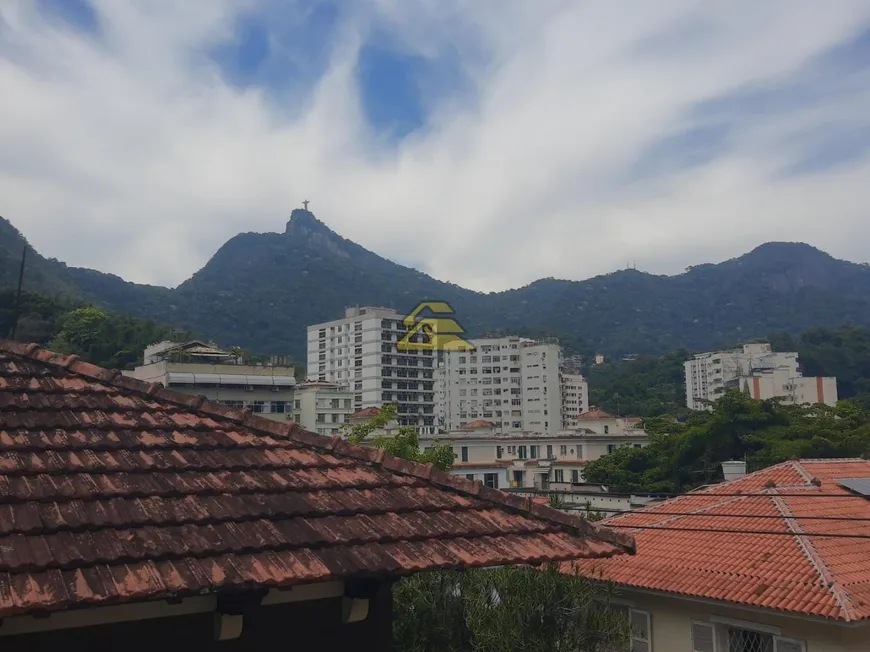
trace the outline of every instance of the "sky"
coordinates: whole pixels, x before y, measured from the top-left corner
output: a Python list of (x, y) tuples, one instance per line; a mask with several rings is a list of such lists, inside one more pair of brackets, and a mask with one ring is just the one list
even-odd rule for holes
[(583, 279), (633, 265), (649, 273), (678, 273), (691, 265), (734, 258), (767, 241), (805, 241), (838, 257), (864, 263), (870, 223), (870, 0), (783, 0), (714, 2), (695, 0), (353, 0), (0, 0), (0, 213), (18, 227), (41, 254), (145, 283), (176, 286), (201, 267), (224, 242), (239, 232), (283, 232), (289, 214), (307, 198), (315, 215), (336, 232), (392, 260), (471, 289), (490, 291), (522, 286), (541, 277)]

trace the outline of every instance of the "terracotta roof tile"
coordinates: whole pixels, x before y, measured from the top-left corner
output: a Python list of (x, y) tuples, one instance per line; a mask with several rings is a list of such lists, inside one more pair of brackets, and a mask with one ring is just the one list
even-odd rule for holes
[(482, 429), (495, 428), (495, 423), (481, 419), (477, 419), (466, 424), (462, 428), (463, 430), (472, 429)]
[(603, 419), (612, 419), (617, 417), (599, 408), (593, 408), (579, 415), (580, 416), (576, 418), (580, 420)]
[[(790, 461), (756, 472), (736, 480), (708, 487), (652, 506), (601, 521), (636, 536), (638, 551), (634, 556), (566, 563), (565, 571), (605, 577), (621, 585), (846, 621), (870, 620), (870, 500), (858, 497), (838, 485), (836, 479), (870, 476), (870, 461), (855, 459)], [(837, 538), (815, 534), (857, 534), (868, 538)], [(817, 516), (864, 520), (806, 520)], [(783, 534), (751, 534), (753, 530)], [(700, 532), (696, 529), (715, 529), (723, 532)], [(814, 478), (821, 480), (821, 487), (811, 483)], [(667, 528), (645, 530), (644, 526)], [(688, 516), (668, 515), (674, 511)], [(776, 488), (767, 488), (771, 480)]]
[(565, 560), (633, 552), (633, 538), (424, 465), (385, 456), (384, 451), (352, 445), (338, 437), (329, 438), (174, 391), (28, 345), (0, 341), (0, 617), (30, 611), (202, 593), (246, 586), (273, 587), (367, 575), (397, 575), (415, 571)]

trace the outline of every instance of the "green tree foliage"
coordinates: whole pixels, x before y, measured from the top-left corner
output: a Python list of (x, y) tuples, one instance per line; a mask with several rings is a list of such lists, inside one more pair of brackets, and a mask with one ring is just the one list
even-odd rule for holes
[(836, 406), (787, 406), (777, 400), (757, 401), (734, 389), (715, 401), (712, 412), (694, 412), (683, 422), (662, 418), (648, 421), (647, 427), (651, 434), (651, 444), (645, 448), (622, 447), (611, 454), (589, 463), (583, 473), (587, 481), (606, 485), (615, 490), (677, 492), (722, 479), (720, 462), (733, 459), (746, 460), (749, 472), (796, 457), (810, 458), (855, 457), (870, 454), (870, 413), (851, 401), (842, 401)]
[[(42, 295), (24, 292), (19, 308), (20, 315), (16, 332), (16, 340), (41, 344), (60, 353), (75, 354), (85, 360), (104, 367), (124, 369), (131, 368), (140, 361), (145, 346), (170, 337), (170, 329), (151, 321), (139, 320), (89, 306), (75, 306), (63, 301)], [(16, 315), (14, 290), (0, 291), (0, 331), (3, 337), (9, 336)]]
[(376, 432), (384, 428), (396, 418), (396, 405), (388, 404), (383, 407), (378, 414), (366, 422), (345, 427), (345, 435), (348, 441), (359, 444), (366, 443), (375, 447), (385, 449), (386, 454), (404, 459), (425, 463), (431, 463), (438, 469), (447, 470), (453, 465), (454, 455), (452, 447), (445, 445), (434, 446), (424, 451), (420, 451), (419, 435), (411, 425), (398, 428), (396, 432), (390, 436), (382, 435), (373, 436)]
[(625, 416), (653, 416), (688, 412), (685, 406), (685, 381), (684, 362), (692, 356), (686, 351), (682, 350), (661, 356), (642, 355), (631, 361), (619, 360), (589, 366), (586, 374), (589, 385), (590, 403), (614, 414)]
[(613, 652), (627, 650), (629, 629), (626, 619), (616, 611), (608, 609), (612, 587), (562, 573), (554, 567), (543, 570), (518, 567), (505, 567), (464, 572), (446, 572), (419, 574), (402, 580), (394, 589), (394, 635), (396, 649), (400, 652)]

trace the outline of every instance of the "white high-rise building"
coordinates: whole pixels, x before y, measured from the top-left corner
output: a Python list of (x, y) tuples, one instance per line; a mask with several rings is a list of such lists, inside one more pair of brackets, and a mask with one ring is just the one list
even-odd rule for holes
[[(436, 375), (438, 426), (449, 431), (457, 430), (478, 419), (492, 422), (501, 433), (522, 432), (553, 436), (566, 425), (562, 391), (567, 387), (572, 400), (578, 400), (580, 406), (588, 406), (588, 391), (581, 376), (569, 375), (570, 383), (563, 385), (561, 346), (555, 341), (538, 341), (517, 337), (470, 339), (475, 351), (453, 351), (443, 353)], [(572, 404), (571, 413), (576, 409)]]
[(397, 344), (408, 332), (403, 323), (404, 316), (391, 309), (379, 307), (348, 307), (343, 318), (310, 326), (307, 330), (307, 379), (336, 383), (352, 392), (354, 410), (396, 403), (399, 425), (415, 425), (423, 432), (433, 429), (435, 417), (434, 375), (435, 357), (432, 351), (398, 351)]
[(584, 377), (578, 373), (563, 373), (561, 380), (562, 410), (562, 428), (568, 428), (576, 426), (580, 415), (589, 412), (589, 405), (588, 384)]
[[(686, 405), (693, 410), (711, 409), (710, 404), (720, 397), (727, 388), (749, 389), (750, 395), (756, 398), (782, 397), (788, 402), (811, 402), (836, 403), (836, 379), (803, 378), (796, 352), (773, 352), (769, 343), (750, 343), (736, 349), (696, 354), (693, 359), (685, 362)], [(810, 384), (814, 389), (817, 385), (823, 389), (810, 391)]]

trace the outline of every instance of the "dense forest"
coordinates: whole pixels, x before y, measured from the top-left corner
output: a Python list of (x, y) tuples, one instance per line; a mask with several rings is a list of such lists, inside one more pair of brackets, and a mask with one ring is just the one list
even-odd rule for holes
[(662, 416), (645, 419), (645, 426), (651, 435), (651, 444), (643, 448), (621, 447), (611, 454), (589, 463), (584, 472), (585, 481), (607, 485), (612, 491), (679, 492), (722, 479), (720, 463), (727, 460), (746, 460), (748, 472), (794, 458), (858, 457), (870, 454), (870, 411), (851, 401), (840, 401), (837, 406), (785, 406), (777, 400), (757, 401), (739, 391), (731, 390), (718, 399), (710, 412), (692, 412), (684, 421)]

